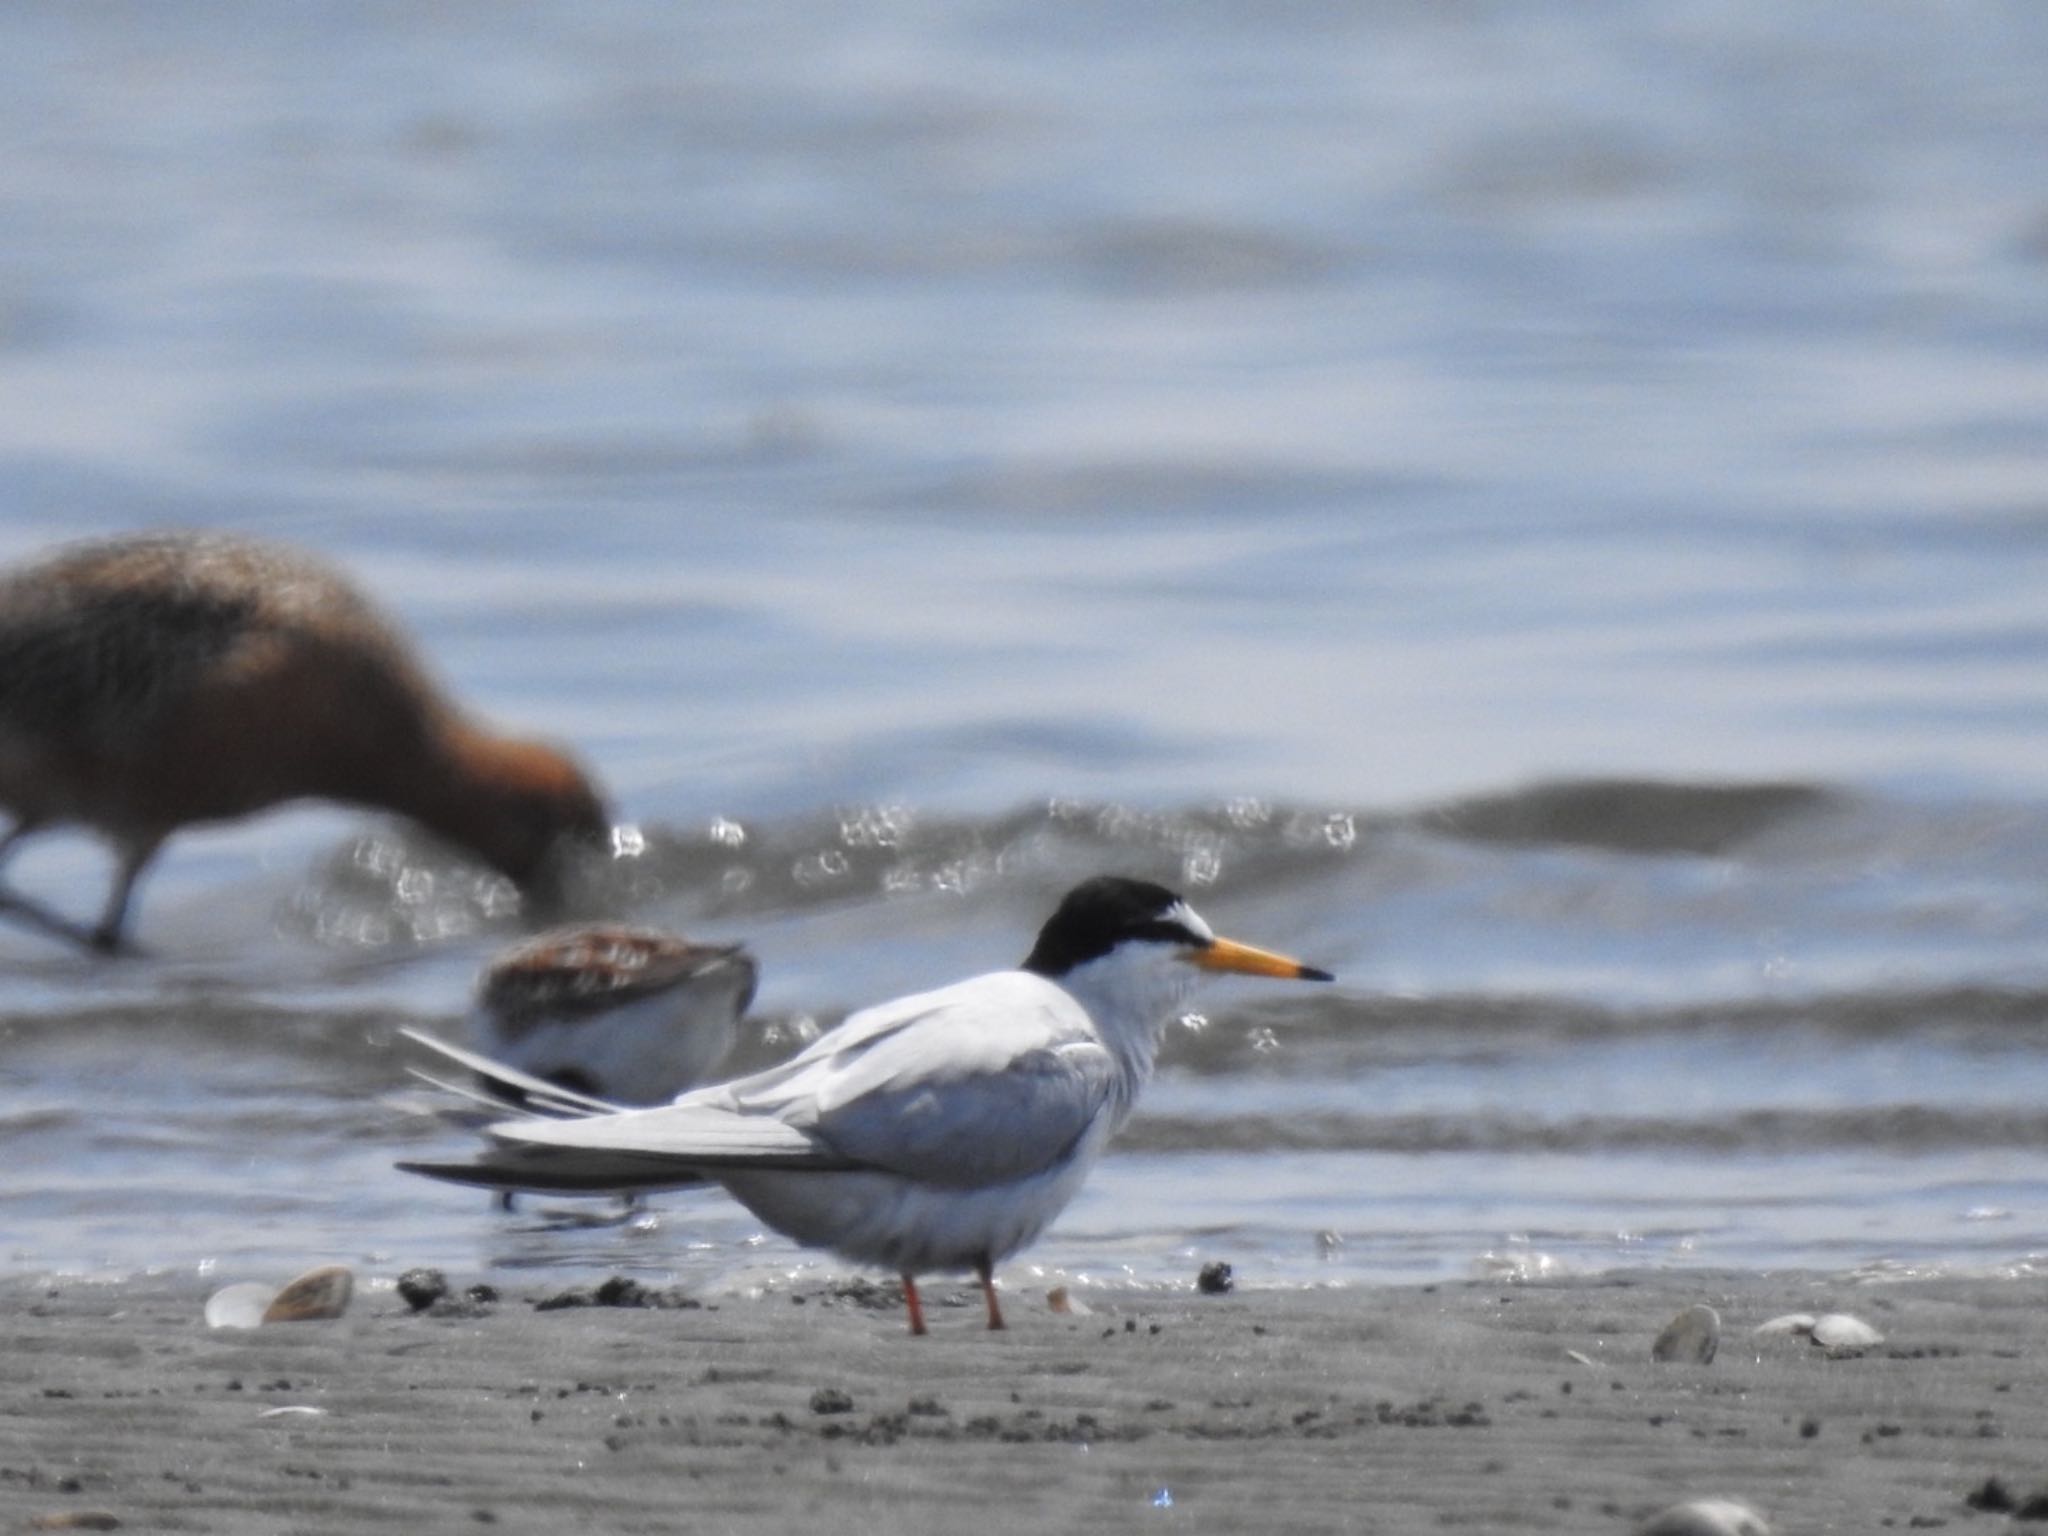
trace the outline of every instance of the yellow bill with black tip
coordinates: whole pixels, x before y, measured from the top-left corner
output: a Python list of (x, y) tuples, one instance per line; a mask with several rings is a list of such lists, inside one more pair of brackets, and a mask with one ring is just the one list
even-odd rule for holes
[(1231, 940), (1219, 938), (1206, 947), (1189, 952), (1188, 959), (1204, 970), (1288, 979), (1330, 981), (1335, 978), (1328, 972), (1305, 964), (1286, 956)]

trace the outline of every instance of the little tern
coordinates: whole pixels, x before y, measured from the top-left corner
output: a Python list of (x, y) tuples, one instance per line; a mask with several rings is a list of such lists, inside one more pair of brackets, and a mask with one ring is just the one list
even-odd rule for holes
[[(725, 1084), (701, 1087), (660, 1108), (623, 1109), (499, 1071), (499, 1080), (531, 1092), (534, 1113), (488, 1127), (495, 1145), (470, 1164), (400, 1163), (407, 1171), (502, 1190), (625, 1194), (716, 1181), (765, 1224), (800, 1243), (900, 1274), (913, 1335), (926, 1332), (916, 1276), (971, 1268), (980, 1282), (991, 1330), (1005, 1326), (992, 1279), (996, 1265), (1031, 1242), (1071, 1200), (1151, 1076), (1164, 1029), (1204, 972), (1329, 981), (1329, 972), (1216, 935), (1178, 894), (1143, 880), (1098, 876), (1064, 897), (1021, 966), (859, 1010), (786, 1063)], [(480, 1072), (491, 1063), (415, 1033), (411, 1037)]]

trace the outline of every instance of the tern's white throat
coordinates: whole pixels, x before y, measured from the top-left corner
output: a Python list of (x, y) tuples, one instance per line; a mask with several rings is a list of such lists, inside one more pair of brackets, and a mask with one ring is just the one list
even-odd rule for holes
[[(1190, 993), (1202, 979), (1200, 971), (1190, 963), (1191, 948), (1187, 940), (1127, 939), (1104, 954), (1078, 963), (1052, 979), (1085, 1009), (1128, 1081), (1132, 1093), (1149, 1080), (1167, 1023), (1179, 1015)], [(1171, 920), (1199, 941), (1213, 938), (1207, 924), (1183, 903), (1171, 915)]]

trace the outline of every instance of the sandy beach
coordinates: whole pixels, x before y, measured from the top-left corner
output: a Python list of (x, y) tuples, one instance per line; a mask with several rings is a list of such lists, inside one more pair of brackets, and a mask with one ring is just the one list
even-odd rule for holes
[[(1783, 1533), (1990, 1524), (1965, 1498), (1996, 1477), (2022, 1502), (2048, 1483), (2048, 1326), (2037, 1281), (1922, 1281), (1863, 1286), (1807, 1276), (1643, 1273), (1544, 1283), (1090, 1298), (1088, 1315), (1058, 1315), (1039, 1293), (1012, 1288), (1008, 1333), (987, 1334), (970, 1291), (933, 1287), (933, 1336), (914, 1341), (878, 1287), (653, 1307), (536, 1305), (562, 1291), (537, 1286), (419, 1313), (369, 1275), (345, 1318), (236, 1332), (205, 1327), (194, 1283), (6, 1284), (0, 1296), (0, 1528), (292, 1533), (416, 1530), (783, 1532), (815, 1528), (909, 1531), (1185, 1530), (1274, 1532), (1495, 1530), (1622, 1531), (1675, 1500), (1718, 1495), (1746, 1500)], [(1850, 1359), (1751, 1329), (1777, 1314), (1840, 1309), (1867, 1319), (1886, 1342)], [(1653, 1363), (1649, 1346), (1677, 1310), (1704, 1301), (1724, 1320), (1712, 1363)]]

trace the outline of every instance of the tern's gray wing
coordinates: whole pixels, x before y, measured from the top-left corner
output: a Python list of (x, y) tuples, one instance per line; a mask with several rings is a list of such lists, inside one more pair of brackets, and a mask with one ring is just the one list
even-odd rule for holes
[(857, 1013), (785, 1067), (689, 1096), (801, 1129), (850, 1162), (942, 1185), (972, 1187), (1028, 1176), (1060, 1161), (1107, 1108), (1121, 1114), (1129, 1090), (1078, 1002), (1051, 982), (1026, 973), (1005, 971)]
[(1077, 1043), (1014, 1057), (1004, 1069), (926, 1086), (877, 1090), (853, 1100), (824, 1115), (814, 1129), (819, 1140), (861, 1166), (877, 1168), (941, 1187), (977, 1188), (1032, 1176), (1064, 1160), (1099, 1117), (1117, 1101), (1117, 1080), (1110, 1054), (1096, 1043)]

